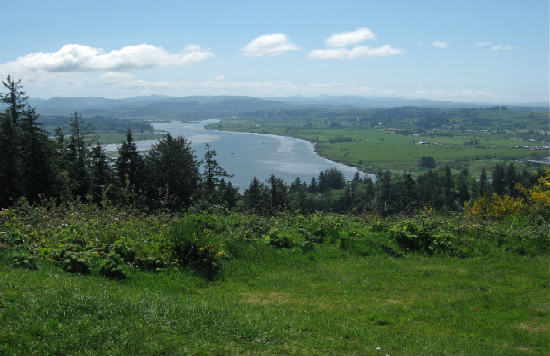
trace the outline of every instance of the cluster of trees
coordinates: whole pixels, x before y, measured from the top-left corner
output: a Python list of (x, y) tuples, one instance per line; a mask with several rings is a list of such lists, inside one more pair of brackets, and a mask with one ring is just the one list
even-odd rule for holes
[[(322, 172), (308, 183), (297, 178), (289, 187), (281, 178), (272, 175), (264, 183), (255, 177), (242, 195), (226, 178), (230, 177), (215, 159), (216, 153), (207, 145), (202, 161), (196, 158), (189, 142), (185, 138), (166, 135), (145, 155), (139, 153), (130, 131), (118, 150), (118, 156), (115, 160), (108, 157), (99, 142), (90, 143), (82, 128), (82, 117), (76, 112), (70, 119), (70, 132), (66, 135), (60, 127), (52, 138), (39, 126), (37, 112), (27, 104), (27, 98), (22, 90), (20, 81), (15, 81), (9, 77), (1, 83), (9, 91), (0, 98), (6, 109), (0, 116), (0, 207), (7, 207), (22, 196), (34, 203), (43, 198), (54, 198), (60, 201), (79, 199), (100, 204), (109, 203), (134, 206), (146, 209), (162, 209), (181, 210), (192, 206), (198, 209), (218, 206), (261, 214), (274, 214), (281, 211), (297, 211), (308, 213), (321, 210), (343, 213), (360, 213), (367, 212), (381, 214), (411, 213), (426, 206), (441, 210), (460, 210), (470, 199), (495, 193), (516, 196), (522, 194), (516, 183), (528, 188), (537, 182), (538, 175), (525, 171), (517, 172), (513, 164), (495, 166), (491, 181), (484, 170), (478, 178), (471, 177), (467, 169), (453, 175), (449, 167), (430, 170), (416, 177), (408, 173), (396, 176), (387, 171), (379, 173), (375, 182), (369, 178), (363, 178), (357, 173), (352, 181), (347, 182), (342, 172), (332, 168)], [(421, 164), (426, 167), (436, 166), (431, 157), (423, 157)]]
[(436, 170), (431, 170), (414, 178), (410, 173), (394, 176), (388, 171), (378, 173), (376, 182), (367, 177), (362, 179), (358, 172), (351, 182), (346, 182), (342, 173), (335, 169), (321, 172), (318, 179), (313, 178), (310, 184), (297, 178), (290, 186), (286, 186), (282, 180), (271, 176), (264, 185), (255, 178), (249, 188), (245, 191), (243, 208), (256, 213), (271, 213), (282, 210), (299, 211), (303, 213), (309, 213), (320, 210), (342, 213), (371, 213), (384, 215), (397, 214), (409, 214), (426, 207), (442, 211), (458, 211), (464, 209), (464, 204), (482, 196), (489, 196), (493, 193), (518, 197), (523, 193), (517, 186), (532, 187), (545, 172), (539, 171), (532, 173), (525, 170), (517, 172), (513, 163), (506, 165), (496, 165), (493, 171), (493, 179), (488, 179), (484, 169), (479, 178), (472, 177), (466, 168), (453, 175), (449, 166)]
[(58, 128), (53, 139), (40, 127), (35, 109), (29, 106), (20, 81), (15, 81), (9, 76), (2, 83), (8, 92), (0, 97), (6, 109), (4, 113), (0, 113), (0, 207), (6, 207), (23, 196), (32, 203), (44, 198), (54, 198), (60, 201), (79, 199), (101, 204), (108, 201), (123, 204), (133, 204), (154, 209), (164, 207), (171, 209), (181, 209), (190, 206), (193, 200), (216, 201), (220, 195), (228, 197), (237, 194), (237, 188), (220, 180), (229, 175), (216, 163), (215, 152), (208, 147), (203, 161), (197, 160), (189, 143), (185, 138), (166, 135), (144, 156), (138, 153), (132, 134), (128, 131), (126, 141), (119, 147), (117, 160), (109, 159), (99, 142), (91, 143), (83, 131), (81, 116), (76, 112), (70, 119), (70, 133), (66, 136), (62, 129)]

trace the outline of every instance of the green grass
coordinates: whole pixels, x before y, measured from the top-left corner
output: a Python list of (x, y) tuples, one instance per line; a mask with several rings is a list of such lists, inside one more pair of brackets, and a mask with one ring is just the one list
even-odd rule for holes
[[(358, 167), (365, 171), (374, 172), (380, 169), (385, 169), (397, 171), (417, 171), (420, 158), (424, 156), (433, 156), (439, 166), (450, 165), (460, 169), (465, 163), (473, 168), (472, 173), (478, 176), (482, 168), (491, 169), (497, 161), (504, 161), (523, 160), (547, 155), (547, 150), (532, 150), (521, 148), (514, 148), (514, 146), (533, 146), (541, 144), (493, 133), (471, 133), (465, 134), (461, 131), (454, 132), (453, 136), (405, 135), (395, 133), (390, 129), (367, 129), (363, 128), (345, 129), (317, 128), (311, 129), (299, 127), (293, 127), (289, 124), (275, 123), (271, 124), (263, 122), (257, 127), (253, 121), (229, 121), (211, 125), (210, 128), (232, 131), (270, 133), (300, 138), (316, 143), (316, 151), (329, 159), (353, 165)], [(429, 145), (419, 145), (420, 141), (429, 142)], [(477, 144), (468, 144), (473, 140), (477, 140)]]
[(222, 279), (209, 283), (191, 273), (168, 269), (160, 273), (134, 272), (127, 282), (111, 281), (96, 275), (88, 276), (70, 275), (43, 261), (38, 271), (15, 270), (6, 264), (6, 251), (2, 252), (0, 262), (0, 282), (5, 307), (0, 310), (0, 355), (117, 354), (332, 354), (398, 355), (425, 354), (450, 355), (541, 355), (549, 352), (548, 258), (543, 256), (531, 258), (516, 256), (465, 259), (412, 256), (401, 258), (382, 256), (363, 257), (343, 251), (332, 245), (326, 245), (307, 254), (299, 250), (269, 250), (264, 245), (242, 253), (241, 258), (229, 263)]
[[(0, 355), (37, 355), (264, 354), (457, 355), (538, 355), (550, 352), (548, 223), (522, 215), (501, 221), (488, 221), (463, 215), (441, 216), (427, 211), (409, 218), (355, 217), (329, 214), (258, 216), (236, 213), (222, 215), (204, 212), (173, 215), (139, 213), (130, 208), (74, 203), (34, 207), (21, 200), (14, 208), (0, 211), (0, 290), (4, 304), (0, 309)], [(120, 259), (117, 263), (127, 277), (117, 281), (103, 276), (101, 265), (114, 254)], [(92, 270), (88, 275), (73, 274), (62, 270), (82, 259)], [(214, 261), (221, 268), (211, 268)]]

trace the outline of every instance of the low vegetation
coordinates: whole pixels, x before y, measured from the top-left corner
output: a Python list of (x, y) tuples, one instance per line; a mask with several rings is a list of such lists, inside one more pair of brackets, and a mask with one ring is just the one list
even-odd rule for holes
[(246, 353), (431, 354), (540, 354), (549, 351), (548, 336), (548, 222), (535, 224), (526, 216), (512, 216), (493, 221), (466, 214), (458, 217), (441, 216), (429, 211), (403, 219), (370, 216), (354, 217), (327, 214), (262, 216), (235, 213), (137, 214), (129, 209), (82, 204), (29, 206), (24, 200), (0, 214), (0, 281), (4, 306), (0, 311), (0, 354), (68, 354)]

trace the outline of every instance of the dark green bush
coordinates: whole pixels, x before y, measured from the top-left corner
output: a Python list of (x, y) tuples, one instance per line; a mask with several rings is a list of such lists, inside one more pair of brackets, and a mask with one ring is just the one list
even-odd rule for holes
[(211, 227), (212, 220), (202, 214), (196, 215), (188, 215), (173, 224), (170, 230), (169, 236), (172, 250), (172, 255), (176, 262), (182, 266), (187, 266), (211, 280), (218, 277), (222, 269), (222, 264), (227, 255), (219, 238), (207, 227)]
[(37, 264), (37, 260), (34, 256), (30, 255), (27, 253), (16, 253), (12, 255), (11, 260), (11, 264), (13, 267), (26, 269), (31, 270), (37, 270), (38, 268)]
[(90, 274), (90, 263), (89, 265), (90, 254), (86, 252), (78, 252), (74, 250), (74, 246), (70, 245), (63, 249), (58, 249), (53, 252), (53, 258), (54, 262), (60, 266), (63, 270), (68, 272), (80, 274)]
[(136, 256), (136, 252), (133, 244), (131, 240), (126, 237), (122, 236), (115, 241), (111, 246), (112, 250), (125, 261), (129, 263), (134, 263)]
[(120, 255), (114, 252), (110, 252), (107, 256), (105, 260), (103, 260), (100, 266), (99, 271), (100, 274), (108, 278), (120, 280), (126, 279), (127, 275), (124, 268), (124, 262)]

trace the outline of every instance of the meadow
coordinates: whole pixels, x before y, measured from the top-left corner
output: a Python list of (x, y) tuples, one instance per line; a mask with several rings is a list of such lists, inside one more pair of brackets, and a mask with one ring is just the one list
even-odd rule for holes
[(354, 217), (326, 214), (304, 216), (288, 214), (272, 217), (220, 212), (141, 214), (129, 209), (81, 204), (58, 206), (30, 206), (24, 202), (0, 214), (0, 286), (3, 300), (0, 310), (0, 355), (107, 354), (337, 354), (406, 355), (415, 354), (536, 355), (549, 353), (549, 303), (548, 222), (533, 223), (518, 217), (499, 222), (465, 216), (443, 216), (427, 211), (411, 217), (387, 218), (372, 216)]

